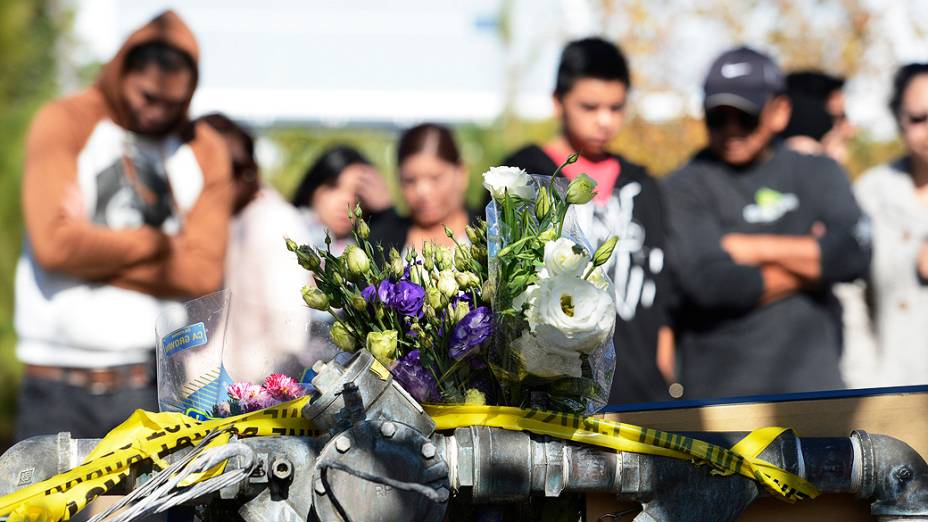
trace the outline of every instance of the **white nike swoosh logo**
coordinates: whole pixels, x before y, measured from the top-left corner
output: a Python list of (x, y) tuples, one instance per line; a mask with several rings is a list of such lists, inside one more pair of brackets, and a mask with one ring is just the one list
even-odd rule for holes
[(729, 79), (747, 75), (751, 72), (751, 65), (748, 63), (741, 62), (743, 63), (731, 63), (722, 65), (720, 72), (723, 77)]

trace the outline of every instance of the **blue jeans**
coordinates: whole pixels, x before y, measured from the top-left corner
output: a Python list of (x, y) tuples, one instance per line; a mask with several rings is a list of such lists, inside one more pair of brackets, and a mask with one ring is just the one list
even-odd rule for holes
[(17, 441), (36, 435), (53, 434), (66, 431), (71, 433), (71, 438), (101, 438), (113, 428), (125, 421), (135, 409), (158, 411), (157, 390), (154, 383), (142, 388), (127, 388), (101, 394), (93, 394), (84, 388), (70, 385), (65, 383), (24, 376), (20, 386), (17, 403), (16, 436)]

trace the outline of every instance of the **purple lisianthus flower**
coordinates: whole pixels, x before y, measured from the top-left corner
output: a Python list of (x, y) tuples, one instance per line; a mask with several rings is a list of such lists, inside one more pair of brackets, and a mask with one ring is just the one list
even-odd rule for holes
[(492, 332), (492, 315), (489, 307), (479, 307), (464, 316), (452, 329), (449, 345), (449, 355), (456, 360), (460, 360), (470, 353), (472, 349), (487, 340)]
[(369, 285), (361, 291), (361, 295), (368, 303), (372, 303), (376, 300), (382, 303), (389, 305), (393, 296), (395, 284), (388, 279), (385, 279), (376, 285)]
[(390, 370), (395, 378), (417, 401), (425, 403), (438, 401), (440, 397), (437, 384), (431, 373), (422, 366), (419, 350), (413, 350), (396, 361)]
[(388, 304), (395, 310), (403, 315), (410, 316), (417, 316), (421, 311), (425, 297), (425, 290), (419, 285), (406, 281), (400, 281), (393, 286), (393, 291)]

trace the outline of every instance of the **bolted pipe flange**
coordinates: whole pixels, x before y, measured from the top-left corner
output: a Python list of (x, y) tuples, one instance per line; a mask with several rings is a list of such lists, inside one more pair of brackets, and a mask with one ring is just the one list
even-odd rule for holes
[(313, 474), (314, 483), (312, 504), (317, 520), (338, 521), (347, 519), (353, 522), (371, 522), (385, 520), (419, 520), (427, 522), (440, 522), (444, 517), (450, 495), (449, 469), (438, 447), (421, 432), (409, 425), (395, 421), (370, 420), (357, 423), (346, 432), (329, 441), (319, 454)]

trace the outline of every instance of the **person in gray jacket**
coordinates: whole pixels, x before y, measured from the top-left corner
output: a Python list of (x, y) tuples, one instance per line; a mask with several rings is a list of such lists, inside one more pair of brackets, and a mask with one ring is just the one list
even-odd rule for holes
[(840, 308), (830, 289), (836, 282), (852, 280), (867, 274), (870, 258), (867, 222), (854, 199), (845, 172), (830, 158), (800, 154), (777, 145), (773, 138), (785, 128), (791, 111), (781, 71), (769, 56), (744, 47), (723, 53), (711, 66), (703, 89), (709, 145), (665, 182), (670, 228), (669, 248), (681, 304), (674, 320), (681, 358), (680, 377), (686, 398), (765, 394), (843, 388), (839, 367), (841, 344)]

